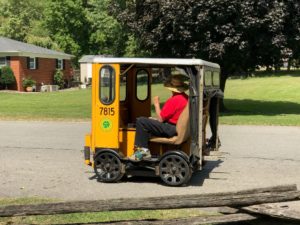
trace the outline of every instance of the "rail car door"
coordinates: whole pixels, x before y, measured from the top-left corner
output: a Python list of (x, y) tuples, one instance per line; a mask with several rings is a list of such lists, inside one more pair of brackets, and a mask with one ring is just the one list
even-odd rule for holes
[(93, 64), (92, 105), (92, 143), (93, 149), (101, 149), (105, 148), (114, 149), (119, 149), (119, 90), (120, 84), (119, 86), (120, 64)]

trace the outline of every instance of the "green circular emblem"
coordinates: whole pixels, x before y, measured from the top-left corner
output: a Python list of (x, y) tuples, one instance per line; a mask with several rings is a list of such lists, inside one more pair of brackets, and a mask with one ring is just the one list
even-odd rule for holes
[(106, 118), (105, 118), (101, 120), (101, 125), (100, 125), (102, 130), (105, 131), (110, 131), (112, 128), (112, 121), (110, 119)]

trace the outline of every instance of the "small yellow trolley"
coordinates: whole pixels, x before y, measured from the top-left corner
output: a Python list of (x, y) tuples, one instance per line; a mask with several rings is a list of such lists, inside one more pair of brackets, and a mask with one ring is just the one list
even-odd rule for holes
[[(171, 186), (178, 186), (188, 183), (193, 172), (202, 168), (204, 155), (209, 150), (218, 150), (219, 145), (218, 130), (218, 99), (223, 96), (220, 86), (220, 68), (218, 64), (213, 63), (199, 59), (135, 58), (120, 58), (97, 56), (85, 56), (80, 60), (81, 64), (91, 65), (92, 71), (92, 115), (91, 132), (85, 136), (85, 145), (84, 149), (85, 163), (93, 167), (100, 182), (115, 182), (120, 180), (124, 175), (160, 176), (163, 182)], [(128, 157), (134, 153), (135, 124), (136, 118), (142, 116), (151, 117), (151, 101), (152, 83), (165, 80), (169, 78), (173, 70), (180, 70), (181, 74), (185, 74), (187, 80), (189, 84), (189, 103), (180, 116), (176, 126), (177, 136), (171, 138), (153, 137), (149, 140), (149, 147), (152, 155), (151, 159), (139, 161), (132, 161)], [(206, 126), (208, 122), (209, 118), (212, 135), (208, 143), (206, 136)]]

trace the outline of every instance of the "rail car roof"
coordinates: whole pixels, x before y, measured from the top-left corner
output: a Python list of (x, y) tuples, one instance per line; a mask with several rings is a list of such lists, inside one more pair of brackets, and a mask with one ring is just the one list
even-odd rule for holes
[(117, 64), (129, 64), (148, 65), (152, 65), (171, 66), (207, 66), (215, 68), (221, 68), (218, 64), (199, 59), (194, 59), (172, 58), (124, 58), (106, 57), (99, 55), (87, 55), (82, 57), (79, 61), (81, 63), (103, 63), (108, 64), (108, 63), (112, 64), (116, 63)]

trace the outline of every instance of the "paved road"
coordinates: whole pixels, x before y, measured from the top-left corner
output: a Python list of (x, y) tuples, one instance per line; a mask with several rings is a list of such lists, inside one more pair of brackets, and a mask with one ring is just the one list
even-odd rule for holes
[(208, 158), (208, 162), (202, 171), (197, 173), (192, 177), (191, 184), (187, 187), (168, 187), (163, 185), (158, 178), (142, 178), (128, 179), (121, 183), (113, 184), (98, 183), (94, 178), (94, 174), (91, 168), (84, 165), (82, 149), (84, 134), (89, 132), (90, 124), (83, 122), (26, 122), (0, 121), (0, 197), (30, 197), (35, 196), (69, 200), (105, 199), (125, 197), (145, 197), (230, 191), (284, 184), (297, 184), (300, 188), (300, 127), (228, 126), (221, 126), (221, 132), (222, 145), (220, 156), (213, 156)]

